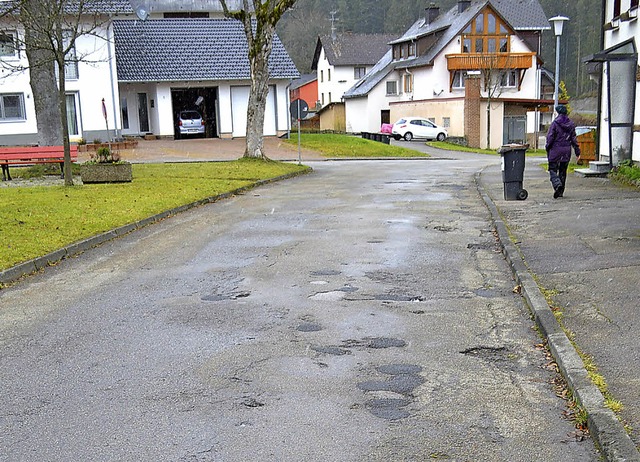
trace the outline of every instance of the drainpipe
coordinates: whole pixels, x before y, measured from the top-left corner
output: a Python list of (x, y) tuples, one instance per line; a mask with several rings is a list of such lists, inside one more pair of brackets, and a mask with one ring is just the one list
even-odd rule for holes
[[(602, 113), (603, 83), (604, 77), (603, 72), (605, 63), (602, 63), (598, 80), (598, 89), (597, 112), (597, 128), (595, 138), (595, 143), (598, 155), (597, 161), (600, 161), (600, 139), (602, 131)], [(607, 2), (606, 0), (602, 0), (601, 17), (601, 24), (605, 24), (606, 14), (606, 6)], [(605, 50), (605, 32), (603, 26), (600, 29), (600, 36), (601, 50)], [(610, 160), (611, 162), (611, 155)]]
[(112, 37), (110, 37), (112, 28), (112, 16), (110, 13), (109, 18), (110, 20), (107, 29), (107, 40), (108, 54), (111, 92), (113, 107), (114, 129), (116, 140), (120, 138), (121, 134), (120, 130), (118, 127), (117, 110), (116, 108), (120, 101), (116, 102), (116, 96), (114, 86), (114, 80), (113, 63), (111, 45), (112, 47)]

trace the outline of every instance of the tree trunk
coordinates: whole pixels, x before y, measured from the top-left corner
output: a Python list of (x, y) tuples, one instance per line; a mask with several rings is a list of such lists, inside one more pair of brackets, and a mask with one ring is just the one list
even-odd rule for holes
[(56, 59), (58, 71), (58, 85), (59, 125), (62, 129), (62, 142), (64, 149), (64, 155), (63, 174), (65, 186), (73, 186), (73, 179), (71, 167), (70, 142), (69, 132), (67, 120), (66, 99), (65, 57), (63, 41), (63, 31), (58, 27), (56, 32), (58, 47)]
[(247, 112), (246, 141), (246, 146), (244, 157), (251, 158), (258, 158), (262, 159), (266, 158), (263, 141), (265, 113), (269, 87), (269, 79), (268, 60), (271, 53), (272, 45), (273, 28), (265, 32), (264, 42), (260, 40), (256, 40), (253, 45), (255, 47), (265, 47), (254, 54), (254, 58), (250, 60), (251, 70), (251, 90), (249, 96)]
[(55, 65), (55, 55), (46, 46), (50, 46), (48, 37), (38, 25), (46, 23), (49, 19), (45, 8), (41, 0), (25, 0), (22, 13), (31, 19), (25, 22), (25, 37), (26, 53), (29, 63), (30, 83), (35, 107), (38, 135), (38, 145), (53, 145), (57, 146), (62, 144), (62, 136), (60, 122), (60, 107), (58, 103), (58, 88), (56, 84)]

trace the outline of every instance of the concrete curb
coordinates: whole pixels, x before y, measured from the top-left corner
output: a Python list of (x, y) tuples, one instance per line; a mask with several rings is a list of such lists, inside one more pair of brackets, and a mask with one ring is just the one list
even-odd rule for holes
[(575, 349), (558, 323), (552, 311), (529, 270), (519, 249), (512, 241), (500, 212), (482, 184), (482, 172), (477, 172), (475, 176), (476, 187), (491, 215), (505, 257), (528, 305), (536, 324), (546, 339), (560, 371), (577, 400), (588, 415), (588, 428), (593, 438), (606, 460), (612, 462), (640, 462), (640, 453), (613, 412), (604, 405), (604, 396), (589, 378), (582, 361)]
[(0, 284), (11, 284), (28, 275), (35, 273), (66, 259), (70, 258), (113, 239), (120, 237), (169, 217), (196, 207), (226, 199), (246, 192), (260, 186), (288, 179), (312, 172), (311, 167), (301, 172), (296, 172), (264, 180), (260, 180), (249, 185), (221, 194), (176, 207), (170, 210), (161, 212), (155, 215), (79, 241), (40, 257), (25, 262), (0, 272)]

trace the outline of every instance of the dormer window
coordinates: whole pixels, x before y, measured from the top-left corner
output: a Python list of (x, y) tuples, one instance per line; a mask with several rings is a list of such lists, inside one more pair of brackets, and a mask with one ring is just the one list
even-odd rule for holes
[(409, 43), (408, 48), (408, 55), (409, 57), (413, 57), (416, 56), (416, 47), (415, 43), (411, 42), (413, 43)]
[(461, 43), (462, 53), (508, 53), (510, 50), (510, 33), (506, 24), (490, 10), (487, 9), (481, 13), (469, 23), (463, 32)]

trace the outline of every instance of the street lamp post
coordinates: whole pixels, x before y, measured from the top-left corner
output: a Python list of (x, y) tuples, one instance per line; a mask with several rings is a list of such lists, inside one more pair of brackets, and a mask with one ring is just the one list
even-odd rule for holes
[(564, 22), (569, 21), (569, 17), (560, 16), (556, 16), (548, 20), (553, 25), (554, 29), (554, 34), (556, 37), (556, 52), (554, 92), (554, 109), (558, 105), (559, 95), (559, 86), (560, 48), (560, 38), (563, 32)]

